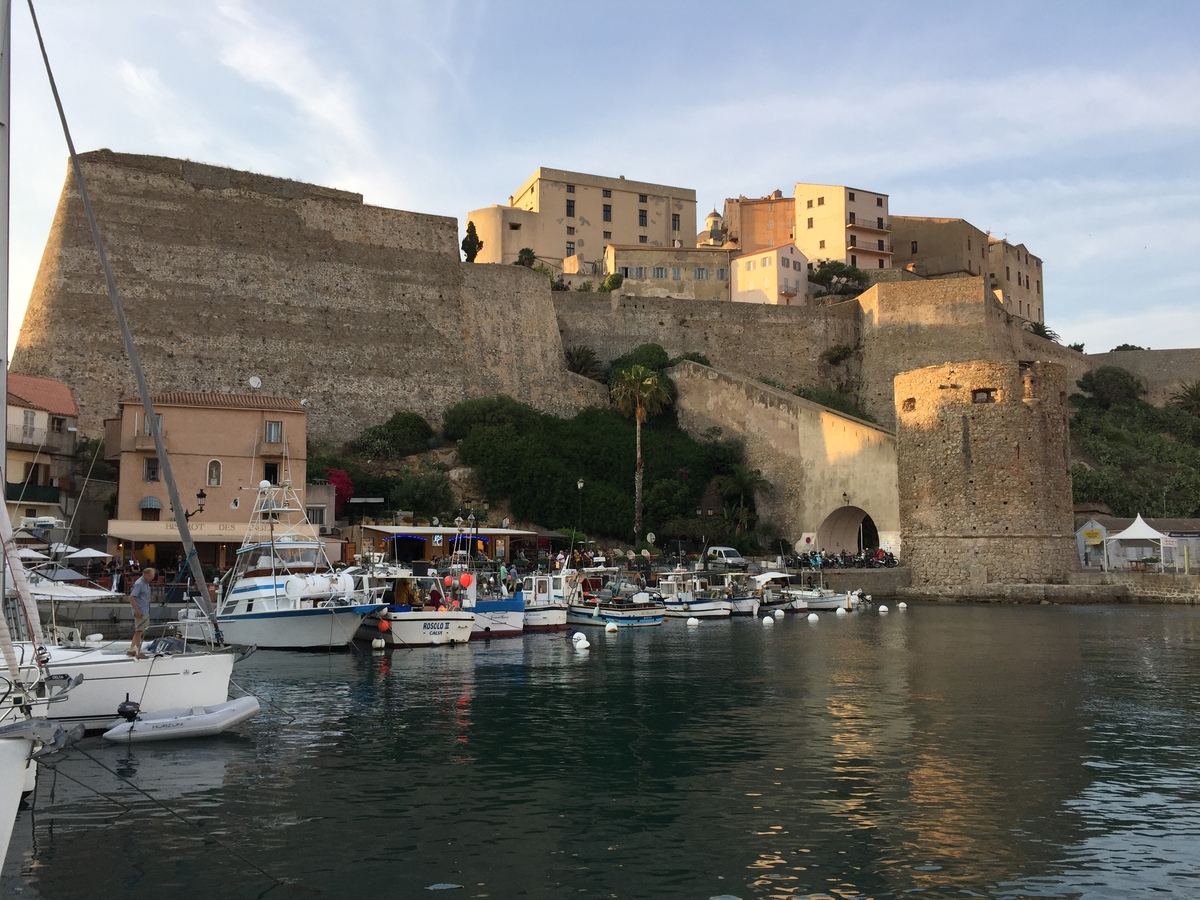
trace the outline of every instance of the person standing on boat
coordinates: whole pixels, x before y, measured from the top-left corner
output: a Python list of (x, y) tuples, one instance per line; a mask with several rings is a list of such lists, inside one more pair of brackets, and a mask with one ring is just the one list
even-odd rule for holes
[(156, 570), (151, 567), (146, 567), (131, 589), (130, 602), (134, 612), (134, 633), (131, 639), (131, 645), (127, 655), (139, 658), (148, 658), (140, 652), (144, 630), (148, 627), (150, 620), (151, 590), (150, 585), (156, 575)]

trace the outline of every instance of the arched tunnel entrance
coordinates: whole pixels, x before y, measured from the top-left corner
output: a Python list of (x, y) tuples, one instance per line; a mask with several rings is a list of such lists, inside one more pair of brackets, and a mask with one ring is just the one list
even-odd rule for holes
[(845, 551), (856, 553), (863, 549), (874, 550), (880, 547), (879, 535), (876, 525), (868, 513), (859, 507), (846, 505), (829, 514), (819, 528), (817, 534), (817, 548), (834, 553)]

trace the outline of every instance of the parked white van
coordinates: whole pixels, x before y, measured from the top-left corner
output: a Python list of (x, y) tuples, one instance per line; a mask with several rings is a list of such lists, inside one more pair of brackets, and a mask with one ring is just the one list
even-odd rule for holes
[(707, 548), (706, 557), (709, 564), (744, 570), (748, 568), (749, 563), (735, 548), (722, 546), (715, 546)]

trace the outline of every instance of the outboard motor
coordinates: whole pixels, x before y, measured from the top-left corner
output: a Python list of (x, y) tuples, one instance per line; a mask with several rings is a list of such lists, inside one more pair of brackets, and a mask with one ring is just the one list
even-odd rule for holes
[(126, 699), (119, 704), (117, 710), (117, 715), (126, 721), (131, 723), (136, 720), (140, 712), (140, 704), (129, 699), (128, 693)]

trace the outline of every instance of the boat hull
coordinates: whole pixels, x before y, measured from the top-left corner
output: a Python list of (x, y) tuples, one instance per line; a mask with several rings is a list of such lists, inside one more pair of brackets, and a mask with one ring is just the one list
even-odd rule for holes
[(523, 632), (525, 624), (525, 607), (523, 601), (515, 599), (500, 599), (498, 600), (478, 600), (470, 610), (474, 617), (471, 638), (476, 639), (484, 639), (520, 636)]
[(318, 607), (307, 609), (271, 611), (218, 616), (218, 623), (226, 643), (245, 646), (256, 646), (261, 649), (320, 650), (346, 647), (355, 636), (365, 616), (383, 607), (381, 603), (364, 605)]
[(756, 597), (751, 596), (749, 597), (736, 597), (731, 600), (731, 615), (740, 616), (757, 616), (760, 608), (760, 600)]
[(605, 626), (611, 622), (619, 628), (661, 626), (665, 619), (665, 608), (659, 604), (639, 604), (621, 605), (599, 602), (588, 604), (569, 604), (567, 611), (567, 624), (580, 626), (593, 625)]
[[(470, 639), (475, 616), (472, 612), (460, 610), (417, 610), (401, 607), (376, 614), (364, 620), (358, 631), (357, 637), (362, 640), (383, 639), (389, 647), (410, 647), (433, 646), (465, 643)], [(387, 622), (387, 630), (380, 630), (379, 625)]]
[[(228, 697), (228, 688), (235, 657), (232, 652), (163, 654), (141, 659), (128, 656), (123, 649), (51, 647), (49, 669), (52, 675), (83, 676), (83, 681), (66, 693), (63, 699), (47, 705), (47, 718), (64, 725), (83, 724), (88, 731), (107, 728), (116, 715), (119, 704), (128, 698), (137, 701), (146, 712), (184, 707), (201, 707), (223, 703)], [(32, 659), (32, 648), (25, 644), (29, 651), (24, 658)]]
[(524, 630), (531, 632), (549, 632), (567, 629), (567, 606), (563, 605), (545, 605), (534, 607), (526, 606), (524, 617)]
[(667, 602), (665, 612), (666, 617), (681, 618), (718, 618), (731, 616), (732, 606), (731, 601), (723, 600), (701, 600), (693, 599), (688, 601)]
[(34, 765), (30, 760), (31, 746), (30, 742), (22, 738), (0, 738), (0, 853), (6, 854), (27, 775), (28, 768)]
[(201, 737), (219, 734), (256, 715), (260, 709), (258, 699), (252, 696), (245, 696), (213, 706), (194, 708), (184, 708), (139, 715), (133, 722), (122, 720), (112, 724), (104, 733), (103, 737), (109, 741), (127, 743)]

